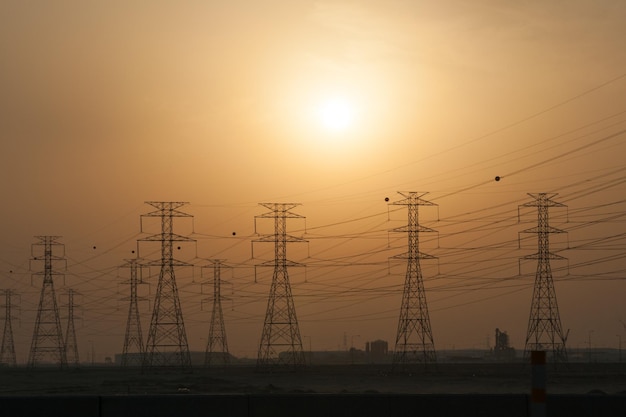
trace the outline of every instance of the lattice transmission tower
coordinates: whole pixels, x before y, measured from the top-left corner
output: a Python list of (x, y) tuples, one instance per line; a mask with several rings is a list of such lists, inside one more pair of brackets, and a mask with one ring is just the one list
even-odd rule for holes
[(392, 257), (396, 259), (403, 259), (407, 261), (407, 266), (393, 359), (393, 369), (400, 369), (416, 364), (423, 364), (425, 367), (436, 362), (436, 354), (431, 327), (420, 263), (420, 259), (435, 259), (435, 257), (419, 251), (419, 234), (423, 232), (434, 232), (434, 230), (423, 226), (419, 224), (418, 210), (419, 206), (434, 206), (435, 204), (421, 198), (428, 193), (410, 192), (398, 192), (405, 198), (390, 204), (408, 206), (408, 225), (392, 230), (396, 232), (403, 232), (408, 234), (408, 252)]
[(141, 366), (143, 362), (145, 350), (143, 340), (138, 301), (146, 299), (138, 296), (138, 285), (143, 283), (141, 273), (142, 269), (138, 259), (127, 259), (124, 267), (129, 268), (129, 280), (124, 283), (129, 283), (130, 289), (130, 296), (122, 299), (124, 301), (129, 301), (129, 307), (123, 348), (121, 362), (121, 367), (137, 366)]
[(288, 218), (305, 218), (290, 211), (300, 204), (294, 203), (259, 203), (272, 211), (255, 217), (255, 232), (256, 230), (256, 219), (274, 218), (274, 234), (263, 235), (253, 242), (270, 242), (274, 243), (275, 256), (273, 261), (268, 261), (256, 266), (270, 266), (274, 268), (263, 329), (257, 359), (257, 368), (261, 370), (281, 367), (290, 368), (294, 370), (305, 367), (306, 363), (287, 269), (289, 267), (302, 266), (302, 264), (287, 260), (286, 251), (287, 243), (296, 242), (304, 242), (305, 240), (287, 234), (286, 225)]
[(567, 362), (567, 355), (566, 346), (567, 334), (563, 332), (559, 312), (554, 284), (551, 271), (550, 260), (562, 260), (567, 259), (551, 252), (549, 246), (549, 234), (564, 233), (564, 231), (553, 227), (549, 225), (549, 207), (567, 207), (563, 204), (552, 200), (558, 193), (542, 193), (534, 194), (528, 193), (535, 200), (519, 207), (537, 207), (537, 226), (523, 231), (523, 233), (536, 233), (538, 238), (538, 249), (537, 253), (523, 257), (522, 259), (537, 259), (537, 267), (525, 345), (524, 356), (529, 356), (531, 351), (538, 350), (543, 350), (551, 352), (554, 363)]
[(174, 218), (182, 217), (189, 218), (193, 216), (177, 209), (189, 203), (183, 202), (158, 202), (150, 201), (146, 203), (158, 209), (141, 217), (157, 217), (161, 219), (161, 233), (140, 240), (147, 242), (161, 242), (161, 260), (147, 264), (160, 266), (160, 271), (149, 330), (147, 339), (143, 366), (147, 368), (162, 367), (172, 367), (191, 368), (191, 360), (175, 275), (174, 267), (183, 266), (189, 266), (189, 264), (175, 259), (173, 255), (173, 242), (190, 242), (195, 240), (173, 233)]
[(209, 366), (213, 364), (230, 364), (230, 355), (228, 350), (227, 339), (222, 308), (221, 281), (222, 260), (212, 260), (213, 278), (213, 286), (212, 309), (209, 331), (205, 356), (205, 366)]
[(67, 327), (65, 335), (65, 343), (64, 341), (68, 364), (76, 367), (80, 365), (77, 341), (74, 322), (75, 315), (74, 314), (74, 309), (76, 306), (74, 302), (74, 297), (77, 293), (72, 289), (68, 289), (68, 318)]
[(62, 367), (67, 366), (67, 360), (58, 307), (53, 280), (53, 276), (63, 276), (54, 265), (62, 264), (65, 270), (66, 264), (64, 257), (64, 245), (58, 242), (59, 236), (35, 236), (40, 241), (32, 245), (32, 257), (31, 262), (43, 263), (43, 271), (34, 273), (33, 276), (43, 276), (43, 281), (29, 356), (28, 365), (33, 368), (46, 357)]
[(9, 289), (3, 290), (5, 297), (5, 320), (2, 341), (2, 345), (0, 349), (0, 364), (4, 364), (13, 367), (17, 365), (12, 325), (12, 321), (13, 317), (12, 312), (12, 295), (15, 293)]

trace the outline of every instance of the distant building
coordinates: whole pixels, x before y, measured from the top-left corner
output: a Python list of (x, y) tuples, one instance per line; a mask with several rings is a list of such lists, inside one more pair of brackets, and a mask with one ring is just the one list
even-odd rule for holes
[(494, 358), (498, 361), (513, 361), (515, 357), (515, 349), (509, 345), (509, 337), (507, 333), (496, 328), (495, 331), (495, 346), (492, 352)]
[(369, 363), (380, 363), (387, 362), (388, 350), (388, 342), (383, 340), (377, 340), (370, 342), (366, 342), (365, 349), (365, 353)]

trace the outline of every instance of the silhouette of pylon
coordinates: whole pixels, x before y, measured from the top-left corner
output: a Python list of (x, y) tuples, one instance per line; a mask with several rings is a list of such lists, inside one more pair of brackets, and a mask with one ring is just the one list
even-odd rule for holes
[(286, 256), (287, 243), (294, 242), (304, 242), (303, 239), (288, 235), (286, 231), (286, 222), (288, 218), (305, 218), (289, 211), (298, 206), (298, 203), (259, 203), (272, 211), (255, 217), (255, 231), (256, 229), (256, 220), (260, 218), (274, 218), (274, 234), (262, 236), (254, 242), (273, 242), (275, 249), (275, 259), (256, 266), (270, 266), (274, 268), (263, 329), (257, 359), (257, 369), (264, 370), (269, 368), (284, 367), (294, 369), (303, 368), (306, 364), (287, 268), (302, 265), (288, 260)]
[(29, 357), (28, 363), (30, 367), (34, 367), (43, 359), (47, 357), (62, 367), (67, 366), (66, 351), (61, 326), (58, 306), (54, 288), (53, 277), (63, 275), (54, 268), (54, 264), (65, 263), (64, 257), (52, 253), (55, 247), (62, 253), (65, 247), (58, 242), (59, 236), (35, 236), (40, 241), (32, 245), (33, 257), (31, 261), (44, 262), (43, 271), (34, 273), (33, 276), (43, 276), (43, 280)]
[(2, 345), (0, 349), (0, 364), (4, 364), (13, 367), (17, 365), (12, 326), (12, 299), (13, 290), (8, 289), (4, 290), (5, 300), (5, 320), (2, 341)]
[(408, 225), (392, 230), (396, 232), (403, 232), (408, 234), (408, 252), (392, 257), (396, 259), (403, 259), (407, 261), (407, 267), (399, 318), (393, 360), (393, 369), (405, 369), (414, 364), (421, 364), (425, 366), (436, 362), (436, 354), (429, 316), (423, 279), (419, 259), (435, 259), (435, 257), (419, 251), (419, 234), (423, 232), (431, 232), (435, 230), (419, 225), (418, 206), (434, 206), (435, 204), (420, 198), (428, 193), (410, 192), (398, 192), (405, 198), (389, 204), (408, 206)]
[(77, 293), (72, 289), (68, 289), (68, 316), (67, 329), (65, 335), (65, 344), (64, 342), (67, 357), (68, 365), (72, 365), (76, 367), (80, 365), (78, 349), (74, 321), (74, 309), (76, 306), (74, 303), (74, 295)]
[(537, 226), (523, 231), (523, 233), (536, 233), (538, 238), (538, 249), (537, 253), (523, 257), (522, 259), (537, 259), (537, 267), (525, 344), (524, 356), (529, 357), (531, 351), (540, 350), (551, 352), (554, 363), (567, 363), (566, 341), (567, 336), (562, 329), (554, 284), (551, 271), (550, 260), (562, 260), (567, 259), (551, 252), (549, 248), (549, 235), (556, 233), (565, 233), (564, 231), (553, 227), (549, 225), (549, 207), (567, 207), (553, 200), (557, 193), (542, 193), (534, 194), (528, 193), (535, 201), (524, 204), (519, 207), (537, 207)]
[(205, 355), (205, 366), (209, 366), (215, 364), (230, 364), (230, 355), (228, 350), (227, 339), (222, 308), (221, 284), (222, 282), (221, 278), (222, 260), (213, 260), (211, 266), (213, 270), (213, 286), (212, 309), (207, 345)]
[(129, 259), (124, 266), (129, 268), (130, 276), (129, 280), (126, 282), (130, 284), (130, 296), (122, 299), (124, 301), (129, 301), (129, 308), (123, 348), (122, 352), (121, 367), (136, 366), (141, 366), (143, 362), (145, 350), (144, 348), (142, 332), (138, 305), (138, 301), (143, 299), (138, 296), (138, 285), (143, 283), (140, 273), (141, 269), (138, 259)]
[(191, 360), (180, 301), (176, 283), (174, 270), (176, 266), (188, 266), (189, 264), (173, 259), (173, 241), (189, 242), (195, 240), (173, 233), (173, 219), (177, 217), (194, 217), (177, 209), (188, 203), (184, 202), (155, 202), (151, 201), (146, 203), (156, 207), (156, 211), (141, 216), (143, 217), (159, 217), (161, 221), (161, 233), (140, 240), (148, 242), (161, 242), (161, 260), (148, 264), (161, 266), (151, 321), (146, 344), (144, 367), (148, 368), (161, 367), (170, 367), (191, 368)]

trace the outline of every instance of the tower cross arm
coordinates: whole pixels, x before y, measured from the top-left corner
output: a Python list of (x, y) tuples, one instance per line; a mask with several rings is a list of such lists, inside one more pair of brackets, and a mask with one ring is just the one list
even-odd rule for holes
[(397, 193), (401, 195), (406, 198), (390, 203), (392, 205), (417, 205), (432, 206), (436, 206), (437, 204), (427, 200), (420, 198), (424, 196), (429, 192), (416, 192), (400, 191)]
[(63, 236), (56, 236), (50, 235), (52, 236), (34, 236), (35, 238), (40, 240), (40, 242), (32, 244), (34, 246), (43, 245), (47, 243), (45, 242), (49, 242), (49, 244), (57, 245), (61, 245), (62, 244), (57, 241)]
[(290, 235), (285, 235), (283, 240), (283, 236), (277, 235), (263, 235), (256, 239), (252, 241), (254, 242), (258, 242), (262, 243), (267, 242), (275, 242), (278, 240), (288, 242), (309, 242), (305, 239)]
[(269, 203), (265, 202), (267, 203), (260, 203), (258, 204), (269, 209), (273, 211), (275, 210), (284, 211), (288, 211), (292, 209), (301, 205), (301, 203)]
[(196, 240), (192, 238), (173, 233), (165, 235), (168, 237), (164, 240), (163, 234), (156, 234), (142, 238), (137, 240), (141, 241), (151, 241), (155, 242), (156, 241), (160, 242), (165, 241), (190, 242), (195, 242)]
[[(413, 259), (415, 255), (414, 255), (409, 252), (404, 253), (392, 256), (391, 259), (403, 259), (401, 260)], [(437, 259), (437, 257), (420, 251), (417, 251), (417, 258), (422, 259)]]
[(534, 199), (534, 201), (528, 202), (519, 206), (522, 207), (540, 207), (538, 206), (547, 207), (568, 207), (564, 204), (551, 199), (559, 194), (557, 193), (526, 193)]
[(522, 206), (527, 207), (536, 207), (540, 205), (542, 206), (557, 207), (567, 207), (566, 205), (557, 201), (552, 200), (552, 198), (560, 194), (558, 193), (526, 193), (530, 196), (535, 199), (535, 201), (531, 201), (527, 203), (522, 204)]
[(437, 232), (434, 229), (417, 224), (415, 225), (407, 225), (391, 229), (391, 231), (396, 232)]
[[(287, 267), (304, 267), (307, 265), (305, 264), (289, 260), (285, 260), (284, 262), (281, 262), (281, 264)], [(254, 265), (257, 267), (274, 267), (278, 264), (276, 260), (269, 260), (271, 261), (267, 261)]]
[(305, 216), (299, 214), (293, 213), (287, 210), (283, 210), (285, 211), (270, 212), (255, 216), (255, 218), (305, 218)]
[(566, 231), (551, 226), (547, 226), (545, 225), (541, 227), (534, 227), (527, 229), (523, 230), (522, 233), (567, 233)]
[(162, 216), (164, 212), (175, 217), (193, 217), (193, 215), (176, 210), (185, 205), (190, 204), (187, 202), (166, 202), (148, 201), (144, 202), (150, 205), (158, 209), (158, 210), (141, 215), (143, 217), (158, 217)]
[(44, 271), (39, 271), (31, 273), (31, 277), (42, 276), (48, 275), (51, 276), (65, 276), (65, 272), (61, 272), (51, 269), (48, 270)]
[(563, 260), (568, 259), (562, 256), (551, 252), (546, 252), (548, 253), (536, 253), (529, 255), (524, 256), (522, 259), (535, 259), (540, 260), (544, 259)]

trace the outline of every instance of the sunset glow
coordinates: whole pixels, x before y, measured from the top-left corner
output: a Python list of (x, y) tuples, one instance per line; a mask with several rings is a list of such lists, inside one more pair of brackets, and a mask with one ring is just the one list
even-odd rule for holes
[[(272, 277), (274, 255), (274, 216), (257, 203), (297, 203), (285, 226), (289, 275), (301, 330), (312, 350), (364, 349), (366, 341), (385, 340), (393, 351), (409, 253), (430, 255), (419, 259), (436, 348), (493, 347), (495, 328), (507, 331), (517, 352), (523, 351), (536, 269), (537, 235), (522, 233), (537, 227), (537, 209), (528, 193), (557, 193), (548, 226), (567, 232), (549, 235), (561, 319), (572, 345), (617, 348), (617, 333), (624, 335), (626, 280), (626, 52), (626, 2), (617, 0), (560, 2), (321, 0), (211, 2), (204, 0), (140, 2), (32, 1), (0, 1), (0, 185), (5, 199), (0, 247), (0, 288), (19, 293), (21, 327), (14, 326), (18, 362), (24, 363), (29, 354), (42, 285), (41, 270), (30, 268), (34, 236), (60, 236), (66, 259), (55, 286), (77, 289), (81, 323), (77, 336), (82, 356), (92, 340), (97, 363), (121, 351), (127, 317), (129, 270), (118, 267), (130, 258), (145, 258), (144, 283), (139, 295), (144, 334), (148, 334), (159, 274), (161, 225), (144, 202), (186, 202), (183, 216), (174, 218), (176, 278), (190, 349), (203, 353), (207, 346), (212, 272), (205, 259), (224, 259), (225, 323), (232, 355), (253, 358), (257, 356)], [(428, 193), (411, 229), (402, 191)], [(419, 230), (419, 251), (408, 251), (408, 230)], [(58, 304), (68, 306), (66, 294)]]

